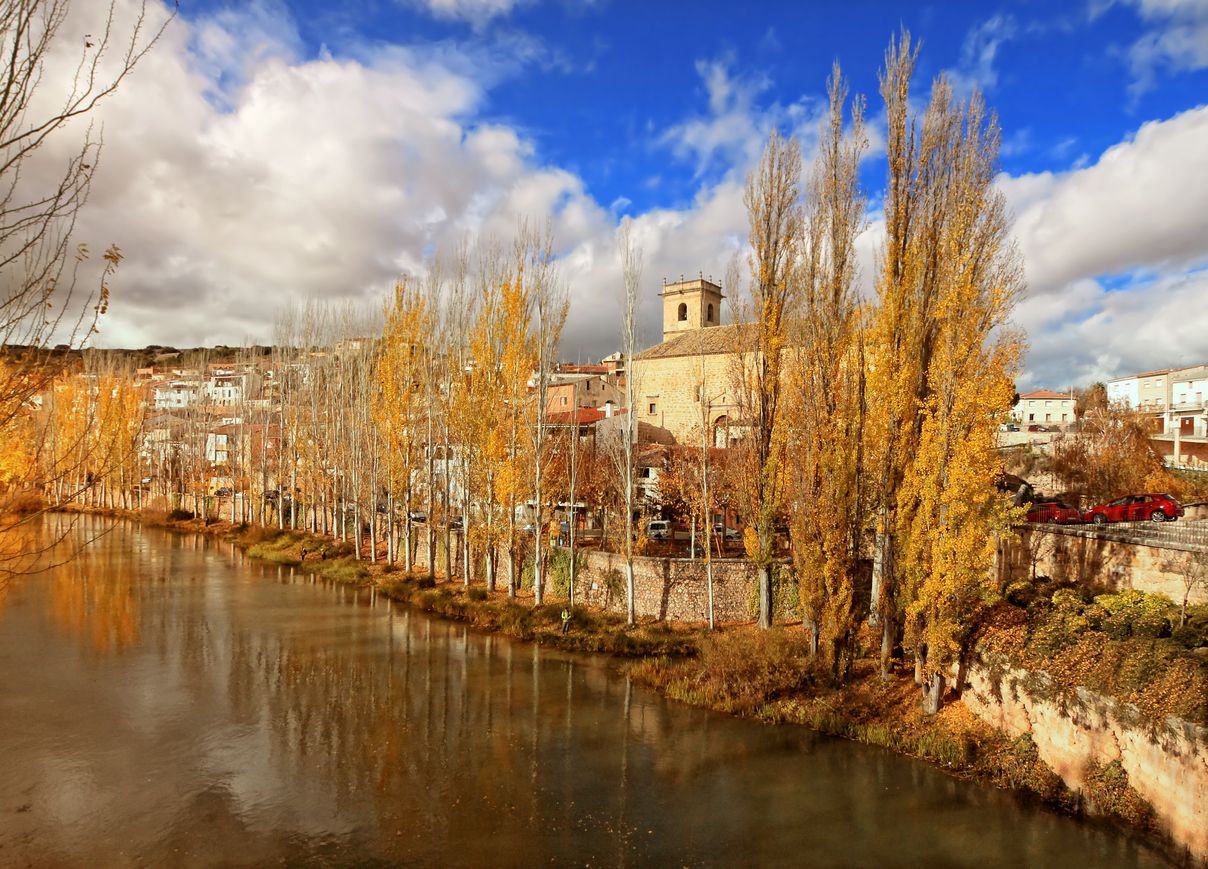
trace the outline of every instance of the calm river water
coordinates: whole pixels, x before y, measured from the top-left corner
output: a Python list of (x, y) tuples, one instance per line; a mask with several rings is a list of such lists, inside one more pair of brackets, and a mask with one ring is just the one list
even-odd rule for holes
[(411, 613), (370, 592), (326, 585), (298, 572), (250, 561), (226, 543), (88, 518), (72, 532), (77, 539), (112, 527), (73, 562), (9, 583), (0, 600), (0, 866), (170, 866), (291, 864), (455, 866), (638, 865), (987, 866), (1157, 866), (1161, 858), (1119, 835), (1023, 804), (1006, 793), (953, 780), (919, 762), (792, 728), (764, 726), (690, 709), (633, 686), (605, 662), (545, 651)]

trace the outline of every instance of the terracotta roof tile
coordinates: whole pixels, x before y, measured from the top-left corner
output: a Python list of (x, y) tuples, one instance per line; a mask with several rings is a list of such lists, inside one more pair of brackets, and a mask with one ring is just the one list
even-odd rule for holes
[(661, 343), (653, 346), (635, 356), (635, 361), (698, 355), (713, 355), (737, 352), (748, 352), (754, 349), (756, 345), (755, 325), (751, 324), (731, 324), (687, 331), (674, 335)]
[(1045, 389), (1042, 389), (1020, 395), (1021, 400), (1026, 399), (1056, 399), (1073, 400), (1073, 396), (1068, 393), (1063, 393)]

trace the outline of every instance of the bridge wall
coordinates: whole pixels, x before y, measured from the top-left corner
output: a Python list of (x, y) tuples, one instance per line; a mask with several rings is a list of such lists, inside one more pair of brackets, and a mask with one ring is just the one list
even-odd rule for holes
[(1133, 589), (1165, 595), (1178, 604), (1187, 593), (1189, 603), (1208, 603), (1208, 543), (1196, 542), (1206, 530), (1190, 525), (1181, 529), (1175, 524), (1152, 530), (1154, 535), (1164, 535), (1161, 539), (1145, 539), (1149, 528), (1133, 531), (1126, 526), (1106, 531), (1076, 528), (1030, 527), (1019, 530), (1020, 540), (1000, 545), (998, 570), (1000, 578), (1006, 581), (1044, 576), (1071, 582), (1102, 585), (1115, 590)]

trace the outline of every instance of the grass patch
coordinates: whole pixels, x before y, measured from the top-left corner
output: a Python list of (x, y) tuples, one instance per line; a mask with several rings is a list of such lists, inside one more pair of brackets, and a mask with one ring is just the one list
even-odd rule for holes
[(350, 557), (344, 557), (337, 559), (310, 563), (308, 568), (324, 578), (334, 582), (345, 584), (362, 584), (369, 578), (370, 572), (364, 564)]
[(657, 688), (673, 698), (695, 705), (732, 713), (752, 714), (779, 697), (800, 691), (815, 682), (806, 653), (806, 641), (803, 633), (774, 628), (770, 631), (740, 630), (711, 636), (702, 642), (699, 655), (694, 661), (682, 665), (666, 659), (655, 659), (642, 662), (631, 669), (631, 674), (640, 681)]

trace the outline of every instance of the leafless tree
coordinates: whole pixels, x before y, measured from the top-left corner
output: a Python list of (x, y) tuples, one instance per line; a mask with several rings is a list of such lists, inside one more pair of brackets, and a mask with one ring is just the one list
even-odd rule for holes
[(627, 221), (621, 226), (618, 237), (618, 246), (622, 275), (622, 308), (621, 337), (625, 384), (624, 391), (626, 409), (619, 426), (619, 436), (609, 440), (608, 448), (619, 480), (623, 510), (627, 622), (632, 626), (636, 621), (635, 580), (634, 567), (635, 544), (636, 472), (638, 428), (635, 403), (637, 393), (636, 374), (633, 362), (637, 347), (637, 302), (640, 290), (643, 257), (641, 249), (634, 246), (631, 223)]
[(759, 568), (759, 625), (768, 629), (773, 621), (773, 574), (776, 519), (780, 508), (780, 488), (783, 445), (779, 434), (783, 363), (786, 340), (786, 318), (797, 297), (797, 271), (801, 242), (801, 155), (797, 141), (772, 132), (759, 163), (748, 177), (744, 198), (749, 220), (752, 324), (755, 331), (754, 352), (738, 356), (744, 368), (739, 399), (750, 427), (751, 473), (748, 487), (756, 534), (755, 545), (747, 552)]

